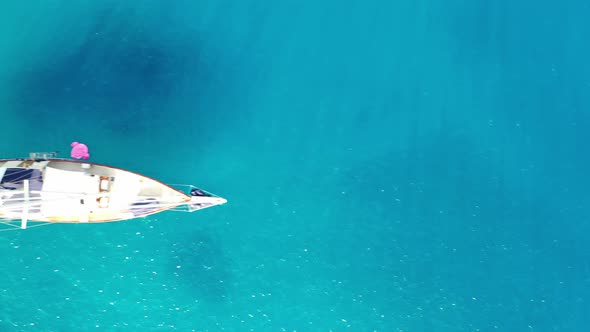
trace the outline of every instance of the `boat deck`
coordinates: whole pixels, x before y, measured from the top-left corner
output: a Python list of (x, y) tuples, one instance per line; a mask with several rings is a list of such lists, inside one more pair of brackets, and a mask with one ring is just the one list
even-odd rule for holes
[[(38, 160), (14, 159), (10, 160), (0, 160), (0, 204), (0, 218), (19, 219), (25, 214), (28, 219), (34, 221), (63, 222), (101, 222), (122, 220), (145, 216), (175, 207), (191, 201), (191, 197), (158, 181), (142, 175), (117, 168), (93, 163), (60, 159)], [(27, 193), (23, 192), (25, 179), (27, 183)]]

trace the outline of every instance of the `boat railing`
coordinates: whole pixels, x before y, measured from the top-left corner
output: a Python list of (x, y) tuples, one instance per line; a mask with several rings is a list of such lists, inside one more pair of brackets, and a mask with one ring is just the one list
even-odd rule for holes
[(195, 187), (197, 186), (186, 184), (170, 184), (168, 183), (167, 185), (178, 191), (179, 191), (189, 196), (204, 196), (217, 197), (217, 196), (213, 194), (202, 189)]
[(29, 158), (32, 160), (42, 160), (53, 159), (57, 157), (57, 152), (32, 152), (29, 154)]

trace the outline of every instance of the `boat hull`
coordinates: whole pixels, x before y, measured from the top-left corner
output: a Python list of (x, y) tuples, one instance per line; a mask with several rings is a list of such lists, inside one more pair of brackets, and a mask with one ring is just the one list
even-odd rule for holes
[(225, 203), (224, 199), (209, 195), (194, 197), (150, 177), (115, 167), (89, 162), (64, 159), (0, 159), (0, 219), (60, 223), (92, 223), (111, 222), (143, 217), (185, 205), (201, 206), (205, 207)]

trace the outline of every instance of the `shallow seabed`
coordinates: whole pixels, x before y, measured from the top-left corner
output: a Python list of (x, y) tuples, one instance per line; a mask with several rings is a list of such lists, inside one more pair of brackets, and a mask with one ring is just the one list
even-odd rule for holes
[(588, 256), (589, 204), (587, 171), (590, 161), (584, 147), (590, 138), (589, 91), (587, 2), (555, 5), (529, 2), (393, 1), (306, 2), (294, 1), (145, 1), (133, 5), (115, 1), (61, 1), (7, 4), (0, 14), (0, 46), (1, 158), (22, 157), (30, 151), (58, 151), (67, 156), (70, 142), (76, 140), (90, 145), (91, 160), (136, 171), (170, 183), (192, 183), (229, 199), (229, 204), (190, 214), (163, 213), (146, 219), (102, 225), (56, 225), (0, 234), (0, 331), (167, 330), (196, 331), (582, 331), (587, 327), (590, 261)]

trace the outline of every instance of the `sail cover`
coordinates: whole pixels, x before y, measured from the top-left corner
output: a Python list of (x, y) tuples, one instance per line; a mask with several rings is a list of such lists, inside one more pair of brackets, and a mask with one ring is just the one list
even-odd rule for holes
[(9, 189), (23, 189), (23, 180), (29, 180), (29, 184), (30, 190), (41, 190), (42, 184), (42, 175), (41, 170), (37, 169), (8, 168), (7, 168), (0, 168), (0, 184), (2, 188)]

